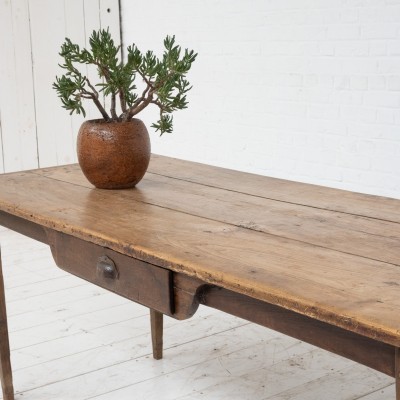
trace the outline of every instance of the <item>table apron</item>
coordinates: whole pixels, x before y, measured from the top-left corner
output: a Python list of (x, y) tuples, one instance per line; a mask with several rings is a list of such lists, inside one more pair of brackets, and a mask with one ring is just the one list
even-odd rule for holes
[(290, 336), (347, 358), (386, 374), (395, 378), (395, 356), (396, 348), (393, 346), (317, 320), (277, 306), (250, 297), (217, 287), (205, 287), (200, 296), (200, 304), (208, 306), (247, 320)]

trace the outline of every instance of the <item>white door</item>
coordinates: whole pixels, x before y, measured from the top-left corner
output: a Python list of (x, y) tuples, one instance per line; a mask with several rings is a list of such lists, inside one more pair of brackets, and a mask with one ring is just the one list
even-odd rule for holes
[[(62, 75), (62, 70), (57, 65), (62, 61), (58, 54), (61, 45), (66, 37), (82, 46), (86, 45), (88, 36), (95, 29), (108, 27), (116, 42), (120, 42), (119, 0), (0, 0), (0, 172), (6, 172), (65, 164), (76, 162), (75, 140), (79, 126), (83, 120), (81, 116), (69, 116), (68, 112), (61, 108), (61, 103), (52, 87), (56, 75)], [(97, 118), (93, 108), (88, 107), (88, 118)]]

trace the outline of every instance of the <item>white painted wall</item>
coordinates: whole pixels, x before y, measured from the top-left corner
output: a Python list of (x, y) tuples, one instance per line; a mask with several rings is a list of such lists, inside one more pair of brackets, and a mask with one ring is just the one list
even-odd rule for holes
[[(239, 0), (193, 0), (147, 1), (121, 0), (124, 46), (134, 41), (143, 49), (162, 50), (162, 40), (166, 34), (176, 34), (179, 43), (200, 52), (190, 76), (194, 89), (189, 93), (190, 109), (175, 113), (175, 132), (161, 137), (152, 133), (153, 152), (274, 176), (400, 198), (400, 0), (254, 0), (250, 2)], [(82, 117), (71, 117), (62, 109), (51, 84), (59, 70), (57, 64), (59, 47), (66, 35), (83, 45), (88, 33), (100, 26), (109, 26), (116, 38), (119, 31), (118, 0), (0, 0), (0, 138), (0, 172), (11, 171), (75, 162), (75, 139)], [(157, 109), (143, 112), (142, 118), (149, 125), (157, 118)], [(96, 109), (89, 107), (89, 118), (97, 117)]]
[[(68, 115), (51, 87), (56, 75), (61, 75), (62, 71), (57, 65), (62, 59), (57, 55), (66, 36), (83, 46), (87, 37), (96, 28), (109, 26), (114, 37), (119, 38), (120, 29), (118, 0), (0, 0), (0, 172), (6, 172), (76, 162), (75, 140), (82, 118)], [(89, 118), (98, 116), (89, 111)]]
[[(189, 94), (189, 109), (175, 113), (175, 132), (162, 137), (152, 134), (153, 152), (273, 176), (400, 198), (400, 0), (168, 0), (151, 0), (143, 1), (121, 0), (123, 39), (126, 45), (134, 41), (140, 48), (161, 51), (161, 43), (166, 34), (176, 34), (178, 42), (197, 51), (199, 56), (190, 75), (194, 88)], [(158, 112), (154, 109), (141, 115), (149, 127)]]

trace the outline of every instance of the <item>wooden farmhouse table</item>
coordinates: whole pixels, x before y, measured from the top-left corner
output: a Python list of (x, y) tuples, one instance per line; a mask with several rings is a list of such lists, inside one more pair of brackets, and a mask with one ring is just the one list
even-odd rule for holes
[[(147, 306), (150, 310), (154, 358), (162, 358), (162, 323), (164, 314), (180, 320), (190, 318), (202, 304), (260, 324), (348, 358), (396, 378), (396, 400), (400, 399), (400, 201), (396, 200), (271, 178), (154, 155), (144, 180), (134, 189), (113, 191), (94, 189), (84, 177), (77, 165), (72, 165), (0, 175), (0, 224), (49, 245), (56, 263), (60, 268), (129, 299)], [(0, 369), (4, 400), (13, 400), (13, 391), (3, 279), (0, 273)]]

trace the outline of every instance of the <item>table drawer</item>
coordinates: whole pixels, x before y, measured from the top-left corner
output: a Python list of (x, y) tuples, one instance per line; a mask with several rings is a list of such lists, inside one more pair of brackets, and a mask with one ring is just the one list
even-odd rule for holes
[(129, 299), (171, 316), (174, 311), (173, 302), (173, 291), (172, 272), (148, 263), (130, 257), (101, 246), (52, 230), (48, 235), (53, 256), (58, 266), (68, 272)]

